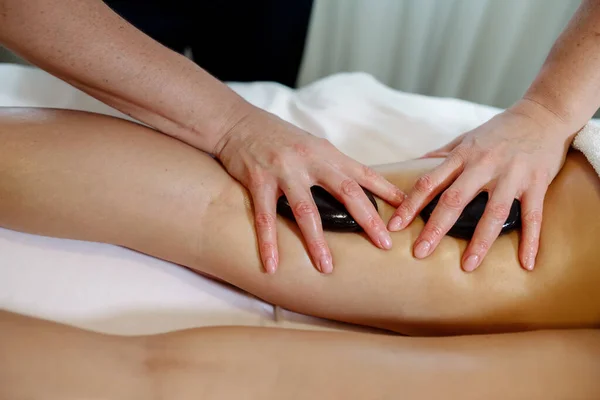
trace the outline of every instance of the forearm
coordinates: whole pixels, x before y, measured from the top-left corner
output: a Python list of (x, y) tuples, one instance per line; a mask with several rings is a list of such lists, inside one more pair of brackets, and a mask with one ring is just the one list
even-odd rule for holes
[(549, 118), (556, 117), (557, 121), (564, 125), (564, 132), (566, 136), (575, 132), (588, 122), (600, 106), (600, 0), (583, 0), (581, 5), (567, 26), (554, 45), (539, 73), (524, 96), (524, 100), (517, 104), (530, 103), (523, 106), (529, 111), (539, 106), (542, 110), (533, 110), (538, 114), (546, 113)]
[(0, 42), (33, 63), (115, 108), (163, 132), (180, 139), (200, 149), (212, 153), (218, 141), (247, 110), (248, 105), (242, 98), (188, 59), (159, 44), (122, 19), (100, 0), (0, 0)]

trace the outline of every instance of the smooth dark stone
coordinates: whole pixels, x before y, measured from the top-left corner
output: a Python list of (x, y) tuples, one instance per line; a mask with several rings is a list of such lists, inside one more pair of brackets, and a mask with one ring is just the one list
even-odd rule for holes
[[(354, 219), (343, 204), (323, 188), (319, 186), (312, 186), (311, 192), (320, 215), (322, 223), (323, 229), (327, 231), (348, 232), (359, 232), (363, 230), (362, 228)], [(277, 206), (277, 213), (282, 216), (290, 220), (295, 222), (295, 218), (286, 196), (282, 196), (278, 199)], [(363, 190), (371, 202), (377, 211), (378, 209), (375, 199), (372, 193), (363, 188)]]
[[(472, 238), (476, 227), (483, 214), (488, 201), (488, 192), (481, 192), (466, 206), (459, 218), (448, 233), (448, 235), (457, 238), (468, 240)], [(521, 215), (520, 202), (515, 199), (512, 204), (508, 218), (502, 227), (501, 235), (517, 229), (521, 228)], [(441, 196), (441, 194), (435, 197), (420, 213), (421, 218), (427, 223)]]

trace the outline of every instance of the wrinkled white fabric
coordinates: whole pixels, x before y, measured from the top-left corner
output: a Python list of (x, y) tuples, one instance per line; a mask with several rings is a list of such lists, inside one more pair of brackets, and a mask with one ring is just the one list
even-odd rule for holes
[(600, 178), (600, 124), (596, 121), (590, 121), (576, 136), (572, 146), (582, 152), (593, 167)]

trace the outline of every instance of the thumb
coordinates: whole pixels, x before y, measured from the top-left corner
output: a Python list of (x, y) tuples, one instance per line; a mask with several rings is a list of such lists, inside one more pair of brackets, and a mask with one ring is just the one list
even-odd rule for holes
[(464, 137), (464, 134), (459, 136), (450, 142), (446, 144), (441, 147), (426, 153), (418, 159), (431, 158), (447, 157), (449, 153), (461, 143)]

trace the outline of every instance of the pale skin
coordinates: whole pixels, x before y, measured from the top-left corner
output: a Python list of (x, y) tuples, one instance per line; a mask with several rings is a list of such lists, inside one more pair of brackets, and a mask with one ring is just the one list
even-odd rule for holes
[[(422, 207), (436, 194), (452, 185), (431, 219), (418, 237), (414, 249), (415, 257), (422, 258), (432, 254), (469, 200), (484, 186), (492, 192), (490, 204), (462, 258), (462, 267), (469, 272), (481, 265), (497, 236), (508, 205), (515, 197), (521, 199), (524, 207), (523, 235), (520, 241), (519, 257), (522, 267), (532, 269), (537, 256), (546, 189), (560, 169), (573, 134), (586, 123), (600, 104), (600, 44), (597, 27), (600, 22), (600, 0), (583, 0), (580, 8), (556, 43), (544, 65), (524, 97), (503, 113), (440, 150), (449, 153), (446, 161), (421, 178), (401, 206), (404, 194), (390, 182), (321, 140), (271, 114), (252, 106), (188, 59), (165, 48), (133, 27), (98, 0), (0, 0), (0, 42), (29, 61), (115, 108), (167, 134), (213, 155), (222, 162), (227, 172), (249, 190), (254, 204), (254, 219), (263, 267), (271, 274), (278, 269), (280, 258), (275, 211), (276, 198), (284, 192), (293, 205), (299, 227), (314, 265), (323, 273), (333, 271), (333, 260), (309, 188), (314, 184), (325, 186), (344, 203), (375, 245), (381, 249), (390, 249), (393, 242), (388, 230), (396, 231), (410, 225)], [(359, 188), (363, 185), (398, 210), (394, 219), (382, 219)]]
[(222, 162), (229, 174), (248, 188), (256, 205), (254, 219), (258, 239), (261, 243), (261, 261), (267, 272), (274, 273), (280, 263), (275, 218), (275, 200), (282, 192), (290, 199), (314, 266), (324, 273), (330, 273), (333, 268), (331, 256), (309, 188), (317, 183), (327, 187), (342, 201), (366, 232), (374, 245), (381, 249), (391, 249), (392, 243), (384, 222), (358, 186), (363, 185), (391, 204), (398, 206), (403, 196), (391, 183), (342, 153), (329, 143), (247, 102), (228, 87), (187, 58), (168, 49), (144, 34), (119, 16), (100, 0), (0, 0), (0, 42), (32, 63), (118, 110), (162, 132), (214, 156)]
[(438, 206), (414, 242), (414, 256), (424, 258), (433, 253), (468, 203), (485, 187), (490, 190), (490, 201), (470, 243), (462, 256), (462, 266), (465, 271), (472, 271), (480, 266), (498, 235), (514, 198), (521, 200), (523, 213), (523, 233), (519, 248), (519, 259), (522, 266), (529, 270), (535, 268), (541, 236), (544, 211), (544, 199), (549, 185), (560, 170), (575, 133), (583, 127), (600, 107), (600, 0), (583, 0), (579, 8), (552, 48), (541, 70), (522, 98), (504, 112), (471, 131), (467, 132), (429, 155), (444, 155), (447, 159), (434, 169), (420, 176), (388, 224), (390, 230), (397, 231), (409, 225), (428, 202), (439, 193), (443, 193)]
[(0, 310), (0, 399), (101, 399), (106, 400), (187, 399), (304, 399), (317, 397), (327, 399), (414, 399), (447, 398), (476, 399), (597, 399), (600, 395), (600, 333), (593, 330), (552, 331), (436, 338), (413, 338), (371, 334), (287, 330), (270, 328), (228, 327), (201, 328), (150, 336), (110, 336)]
[[(570, 153), (563, 169), (547, 193), (546, 210), (554, 215), (544, 227), (539, 267), (533, 273), (516, 268), (518, 235), (513, 233), (499, 239), (481, 269), (470, 275), (459, 271), (460, 253), (466, 243), (446, 237), (436, 255), (418, 262), (410, 255), (410, 240), (421, 226), (394, 233), (397, 246), (390, 252), (379, 252), (363, 235), (326, 233), (339, 268), (326, 278), (313, 269), (295, 225), (278, 218), (278, 233), (283, 244), (280, 274), (270, 275), (262, 273), (249, 193), (214, 160), (187, 145), (136, 124), (110, 117), (62, 110), (5, 109), (0, 114), (0, 226), (35, 234), (119, 244), (226, 280), (265, 299), (300, 312), (414, 334), (474, 333), (542, 328), (583, 328), (485, 335), (421, 338), (376, 334), (316, 332), (267, 328), (229, 327), (201, 328), (150, 336), (123, 337), (100, 334), (0, 310), (0, 398), (100, 398), (109, 400), (164, 399), (268, 399), (320, 397), (327, 398), (440, 398), (597, 398), (600, 393), (600, 335), (596, 329), (600, 321), (598, 222), (594, 217), (600, 209), (600, 185), (597, 177), (580, 153)], [(376, 170), (401, 187), (409, 186), (418, 175), (442, 160), (421, 160), (412, 162), (381, 166)], [(381, 215), (391, 215), (395, 209), (378, 199)]]
[[(545, 328), (594, 328), (600, 323), (600, 298), (599, 237), (600, 181), (583, 156), (576, 152), (569, 154), (563, 168), (550, 187), (545, 202), (546, 221), (542, 230), (542, 240), (537, 269), (531, 272), (518, 268), (518, 231), (498, 238), (481, 268), (471, 275), (460, 271), (460, 255), (468, 243), (446, 236), (435, 254), (422, 261), (412, 257), (410, 245), (424, 224), (418, 219), (404, 231), (392, 234), (397, 245), (387, 253), (374, 248), (362, 234), (325, 233), (338, 267), (332, 275), (325, 277), (313, 269), (296, 225), (279, 217), (276, 222), (279, 241), (282, 245), (280, 271), (274, 275), (262, 274), (258, 240), (252, 224), (252, 200), (245, 188), (229, 176), (217, 162), (192, 147), (134, 123), (110, 117), (71, 111), (23, 109), (5, 109), (0, 112), (0, 227), (36, 234), (116, 244), (173, 262), (229, 282), (265, 300), (297, 312), (409, 334), (431, 335), (515, 331)], [(400, 188), (410, 187), (419, 175), (437, 166), (443, 159), (428, 159), (375, 167), (377, 171)], [(385, 218), (393, 214), (395, 208), (378, 199), (380, 214)]]

